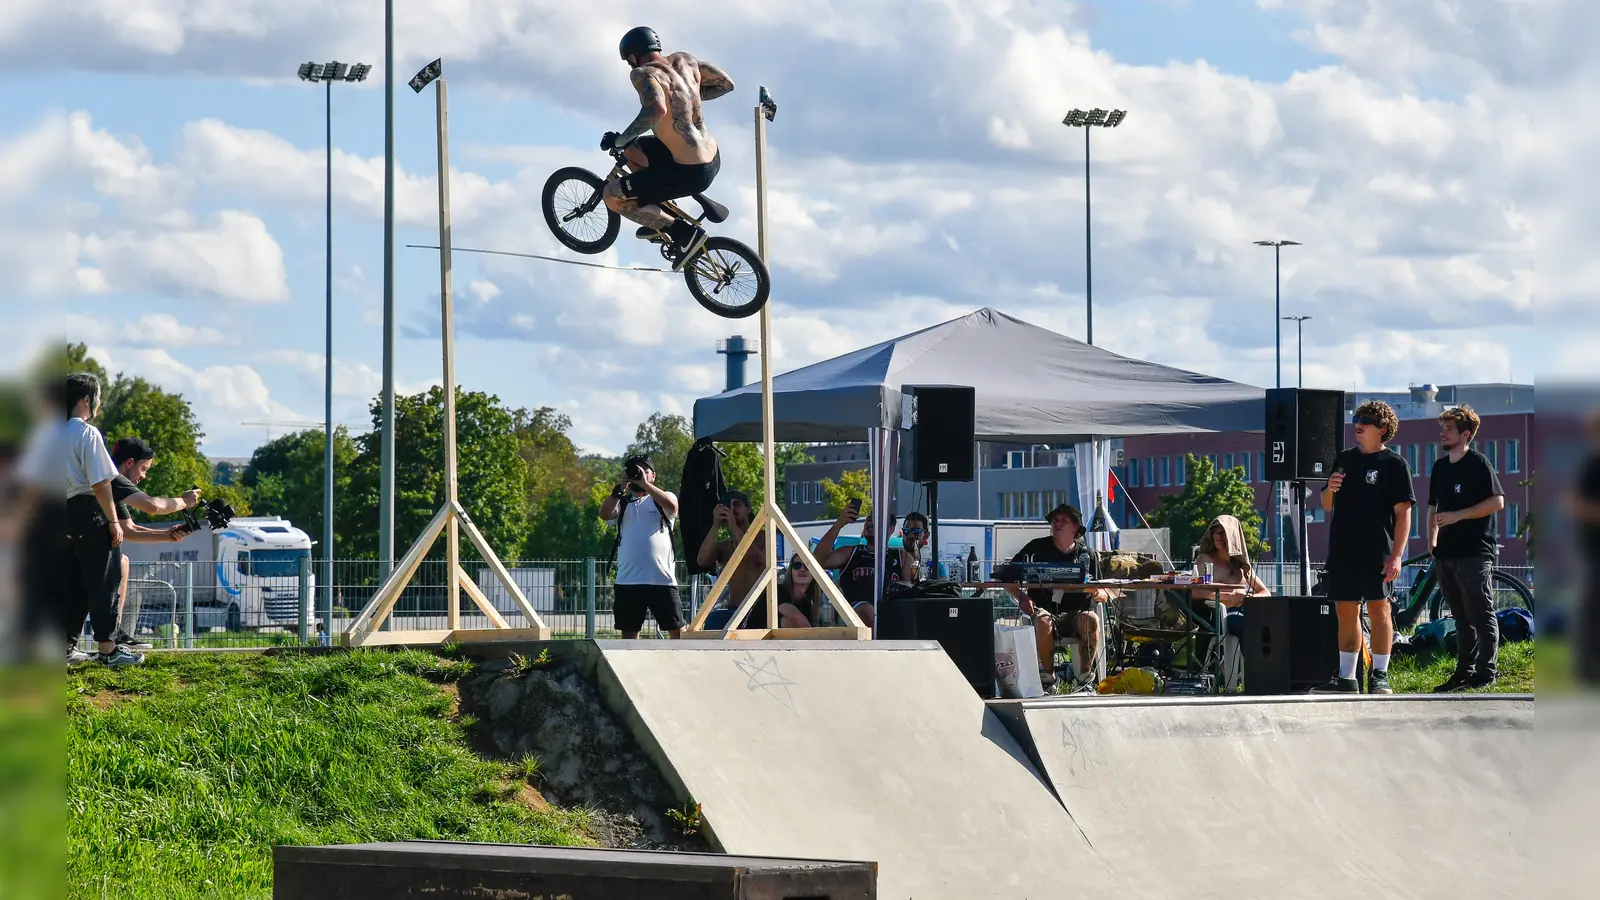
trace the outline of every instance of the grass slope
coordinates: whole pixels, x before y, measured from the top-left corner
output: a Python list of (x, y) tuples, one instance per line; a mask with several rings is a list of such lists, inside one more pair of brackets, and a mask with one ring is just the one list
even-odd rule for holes
[[(1392, 657), (1390, 667), (1391, 686), (1396, 693), (1427, 693), (1450, 677), (1455, 668), (1456, 658), (1454, 654), (1429, 653), (1420, 655)], [(1469, 693), (1533, 693), (1535, 689), (1535, 643), (1529, 642), (1501, 644), (1498, 653), (1497, 682), (1488, 688), (1473, 691)]]
[(77, 898), (271, 898), (273, 845), (428, 839), (565, 844), (586, 844), (584, 815), (517, 801), (526, 771), (480, 758), (469, 749), (466, 722), (452, 719), (453, 696), (441, 684), (466, 673), (470, 666), (422, 652), (359, 651), (319, 655), (151, 654), (143, 667), (115, 671), (89, 665), (68, 676), (68, 895)]

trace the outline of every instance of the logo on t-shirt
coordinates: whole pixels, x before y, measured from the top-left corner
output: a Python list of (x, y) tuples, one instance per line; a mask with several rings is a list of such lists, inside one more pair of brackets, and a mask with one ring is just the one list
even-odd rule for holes
[(1459, 495), (1462, 491), (1462, 485), (1458, 483), (1458, 484), (1454, 485), (1454, 493)]
[(1365, 480), (1367, 484), (1374, 485), (1378, 484), (1379, 472), (1375, 469), (1368, 469), (1365, 474)]

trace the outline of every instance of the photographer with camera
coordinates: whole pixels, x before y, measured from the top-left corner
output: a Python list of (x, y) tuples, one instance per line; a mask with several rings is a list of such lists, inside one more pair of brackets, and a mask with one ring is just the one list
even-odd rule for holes
[[(179, 498), (153, 498), (138, 488), (154, 465), (155, 451), (140, 438), (124, 438), (117, 441), (110, 452), (119, 473), (112, 481), (112, 491), (125, 541), (140, 543), (178, 542), (192, 532), (183, 521), (160, 529), (138, 525), (132, 518), (132, 509), (136, 508), (150, 515), (165, 515), (195, 508), (200, 502), (200, 490), (194, 487)], [(133, 650), (151, 649), (152, 645), (135, 639), (139, 609), (135, 606), (130, 617), (128, 609), (129, 559), (123, 554), (121, 561), (121, 578), (117, 597), (119, 625), (114, 635), (115, 643)]]
[(624, 465), (623, 480), (601, 506), (601, 519), (617, 527), (614, 622), (624, 639), (638, 639), (647, 612), (655, 618), (656, 623), (674, 639), (679, 638), (685, 623), (677, 586), (671, 532), (679, 509), (676, 495), (655, 485), (656, 474), (647, 455), (629, 456)]

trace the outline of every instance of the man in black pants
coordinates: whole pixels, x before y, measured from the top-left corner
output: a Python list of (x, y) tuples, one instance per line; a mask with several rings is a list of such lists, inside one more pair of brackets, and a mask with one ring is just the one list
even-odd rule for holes
[(1393, 693), (1386, 674), (1394, 636), (1388, 585), (1398, 578), (1409, 532), (1415, 497), (1410, 469), (1400, 455), (1385, 445), (1398, 431), (1398, 419), (1392, 407), (1381, 401), (1370, 401), (1357, 408), (1353, 417), (1357, 446), (1341, 451), (1334, 460), (1333, 472), (1321, 495), (1322, 507), (1330, 514), (1327, 587), (1327, 596), (1334, 601), (1338, 625), (1339, 669), (1336, 677), (1312, 693), (1360, 693), (1356, 672), (1363, 639), (1360, 617), (1361, 604), (1365, 603), (1371, 622), (1372, 662), (1368, 690), (1376, 695)]
[(1497, 551), (1489, 520), (1504, 508), (1505, 500), (1497, 474), (1485, 455), (1469, 446), (1482, 421), (1468, 405), (1445, 410), (1440, 417), (1440, 444), (1446, 455), (1435, 461), (1429, 484), (1430, 527), (1429, 542), (1437, 567), (1440, 589), (1457, 624), (1458, 656), (1455, 672), (1435, 690), (1436, 694), (1489, 686), (1496, 678), (1499, 631), (1490, 588), (1492, 566)]
[(97, 658), (104, 665), (120, 667), (142, 663), (144, 657), (116, 644), (113, 638), (117, 627), (116, 594), (120, 578), (122, 533), (111, 484), (117, 473), (99, 430), (87, 423), (101, 411), (101, 385), (95, 375), (79, 373), (68, 377), (61, 391), (61, 404), (68, 418), (57, 426), (53, 479), (65, 492), (67, 503), (66, 545), (70, 552), (70, 566), (59, 574), (67, 583), (65, 598), (70, 604), (72, 590), (80, 590), (88, 607), (98, 651)]

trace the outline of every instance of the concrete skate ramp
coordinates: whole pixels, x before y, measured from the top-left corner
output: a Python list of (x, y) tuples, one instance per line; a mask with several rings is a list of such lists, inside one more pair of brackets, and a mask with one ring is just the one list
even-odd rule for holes
[(1534, 704), (1531, 695), (1467, 697), (1135, 698), (997, 702), (991, 706), (1036, 754), (1069, 813), (1117, 875), (1140, 896), (1155, 896), (1181, 884), (1188, 898), (1441, 898), (1518, 896), (1531, 882), (1529, 797), (1534, 783)]
[[(599, 642), (598, 685), (669, 780), (701, 804), (709, 836), (717, 848), (730, 854), (870, 861), (879, 865), (878, 896), (895, 900), (1040, 900), (1062, 896), (1127, 897), (1127, 893), (1083, 836), (1030, 763), (1024, 750), (969, 686), (936, 642), (752, 642), (696, 641)], [(1179, 896), (1181, 884), (1173, 884), (1151, 896)]]

